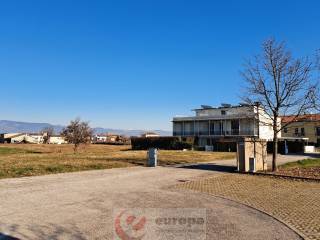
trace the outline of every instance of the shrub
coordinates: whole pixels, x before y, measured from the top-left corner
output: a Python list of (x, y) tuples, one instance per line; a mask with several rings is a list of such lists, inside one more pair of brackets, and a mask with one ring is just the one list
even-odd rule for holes
[(192, 149), (192, 144), (181, 141), (178, 137), (152, 137), (148, 138), (142, 137), (132, 137), (131, 140), (132, 149), (135, 150), (146, 150), (150, 148), (156, 148), (164, 150), (173, 150)]

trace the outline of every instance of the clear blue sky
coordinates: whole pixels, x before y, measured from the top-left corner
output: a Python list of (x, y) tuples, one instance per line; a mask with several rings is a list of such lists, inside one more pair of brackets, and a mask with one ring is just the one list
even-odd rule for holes
[(218, 105), (222, 102), (237, 103), (242, 80), (239, 74), (244, 59), (258, 53), (261, 42), (270, 36), (287, 41), (289, 47), (298, 55), (306, 55), (311, 54), (320, 47), (320, 1), (314, 0), (302, 1), (188, 1), (184, 0), (110, 1), (75, 1), (60, 0), (19, 1), (11, 0), (0, 2), (0, 68), (1, 104), (0, 119), (66, 124), (69, 120), (78, 116), (85, 120), (90, 120), (92, 126), (132, 129), (171, 129), (171, 119), (174, 115), (191, 114), (190, 110), (202, 104)]

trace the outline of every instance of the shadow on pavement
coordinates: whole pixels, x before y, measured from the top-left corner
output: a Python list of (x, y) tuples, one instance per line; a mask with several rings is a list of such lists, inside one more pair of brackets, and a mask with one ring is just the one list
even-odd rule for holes
[(0, 240), (19, 240), (21, 239), (12, 236), (6, 235), (2, 233), (0, 233)]
[[(81, 231), (77, 227), (73, 225), (69, 225), (65, 227), (53, 224), (48, 223), (43, 225), (32, 225), (20, 226), (16, 224), (10, 225), (5, 225), (0, 222), (0, 226), (5, 227), (10, 234), (10, 235), (5, 234), (0, 232), (0, 240), (11, 240), (34, 239), (72, 239), (83, 240), (87, 239)], [(13, 237), (13, 235), (20, 236), (18, 237)]]
[(234, 166), (231, 166), (221, 165), (213, 163), (209, 163), (205, 164), (201, 164), (187, 165), (179, 166), (178, 168), (194, 169), (201, 170), (213, 171), (224, 172), (232, 173), (236, 171), (238, 169)]

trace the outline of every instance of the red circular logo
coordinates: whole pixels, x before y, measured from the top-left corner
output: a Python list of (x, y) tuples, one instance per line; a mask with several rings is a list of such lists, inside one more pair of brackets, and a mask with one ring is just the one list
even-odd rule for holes
[(146, 217), (144, 216), (137, 217), (133, 214), (128, 213), (125, 209), (116, 217), (115, 222), (115, 231), (118, 237), (122, 240), (141, 240), (145, 235), (145, 231)]

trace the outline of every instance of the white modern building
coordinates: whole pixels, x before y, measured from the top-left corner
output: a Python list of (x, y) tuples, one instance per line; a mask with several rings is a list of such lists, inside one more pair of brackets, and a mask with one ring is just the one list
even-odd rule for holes
[(141, 137), (148, 138), (155, 137), (159, 137), (160, 135), (160, 134), (153, 132), (146, 132), (142, 134), (141, 133)]
[[(25, 143), (42, 144), (44, 141), (44, 136), (43, 134), (31, 133), (2, 133), (4, 134), (0, 134), (0, 143)], [(54, 136), (50, 136), (49, 141), (48, 143), (53, 144), (62, 144), (67, 143), (64, 138), (63, 136), (57, 135), (52, 135)]]
[(107, 136), (105, 135), (99, 135), (97, 134), (92, 137), (92, 142), (95, 143), (103, 143), (107, 142)]
[(273, 136), (272, 122), (264, 110), (258, 104), (254, 105), (241, 104), (236, 106), (233, 106), (229, 104), (223, 104), (219, 107), (214, 107), (202, 105), (200, 109), (195, 109), (195, 116), (185, 117), (173, 117), (173, 136), (186, 137), (197, 137), (199, 146), (211, 145), (212, 141), (219, 139), (219, 140), (228, 138), (231, 139), (235, 139), (238, 137), (253, 137), (266, 140), (272, 140)]

